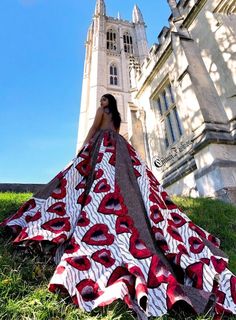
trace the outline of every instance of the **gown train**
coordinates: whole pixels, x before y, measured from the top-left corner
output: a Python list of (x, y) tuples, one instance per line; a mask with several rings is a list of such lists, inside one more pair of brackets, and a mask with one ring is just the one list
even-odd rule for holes
[(71, 162), (44, 187), (23, 204), (14, 215), (4, 220), (0, 225), (11, 229), (16, 236), (12, 244), (40, 250), (52, 256), (57, 265), (47, 288), (52, 292), (61, 292), (70, 295), (74, 304), (88, 312), (99, 306), (104, 306), (120, 298), (135, 311), (140, 319), (146, 319), (150, 316), (161, 316), (165, 314), (178, 303), (183, 303), (198, 314), (212, 310), (216, 319), (223, 313), (236, 315), (236, 277), (228, 268), (228, 257), (220, 248), (220, 241), (204, 229), (194, 224), (186, 214), (173, 203), (166, 192), (137, 152), (120, 134), (110, 129), (100, 129)]

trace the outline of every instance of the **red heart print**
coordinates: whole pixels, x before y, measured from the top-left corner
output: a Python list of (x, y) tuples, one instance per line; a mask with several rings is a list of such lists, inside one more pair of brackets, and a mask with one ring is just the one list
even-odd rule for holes
[(80, 256), (70, 257), (65, 259), (70, 265), (78, 270), (82, 271), (89, 270), (91, 266), (91, 264), (89, 260), (86, 255), (82, 255), (84, 256)]
[(36, 203), (34, 199), (30, 199), (24, 203), (17, 211), (8, 221), (8, 222), (13, 220), (16, 219), (20, 218), (24, 213), (33, 209), (36, 207)]
[[(78, 197), (77, 202), (77, 203), (82, 205), (84, 200), (85, 195), (85, 191)], [(90, 195), (87, 195), (84, 205), (85, 206), (89, 204), (91, 202), (92, 198)]]
[(81, 296), (84, 301), (91, 301), (99, 297), (103, 292), (100, 289), (99, 291), (99, 287), (97, 283), (91, 279), (83, 279), (83, 280), (79, 282), (76, 286), (76, 287), (79, 292)]
[(83, 237), (82, 240), (83, 241), (90, 245), (111, 245), (114, 241), (114, 235), (110, 233), (109, 234), (109, 229), (107, 225), (105, 224), (96, 224), (90, 228)]
[(220, 240), (213, 235), (209, 234), (211, 235), (208, 235), (208, 240), (212, 242), (215, 246), (219, 248), (220, 246)]
[(147, 286), (150, 288), (154, 288), (158, 287), (161, 283), (168, 283), (169, 277), (171, 274), (170, 272), (163, 263), (158, 257), (157, 255), (153, 255), (150, 266), (148, 276), (148, 281)]
[(64, 216), (66, 213), (65, 207), (66, 205), (65, 203), (60, 201), (61, 202), (57, 202), (50, 206), (47, 210), (47, 212), (55, 213), (56, 214), (60, 216)]
[(230, 286), (231, 294), (234, 304), (236, 304), (236, 276), (232, 275), (230, 279)]
[(201, 261), (205, 264), (209, 266), (210, 264), (210, 259), (208, 258), (201, 258), (200, 261)]
[(150, 180), (150, 185), (149, 189), (151, 193), (159, 192), (159, 186), (158, 186), (154, 183), (151, 181)]
[(165, 252), (169, 250), (169, 249), (168, 245), (164, 236), (163, 230), (160, 228), (158, 228), (154, 226), (153, 225), (152, 229), (151, 229), (155, 236), (156, 241), (159, 247)]
[(25, 217), (25, 219), (27, 223), (36, 221), (40, 219), (41, 217), (41, 213), (42, 212), (38, 211), (32, 216), (28, 215)]
[(51, 195), (52, 198), (57, 199), (63, 199), (66, 195), (66, 190), (67, 180), (64, 178), (60, 180), (59, 184), (56, 189), (54, 189)]
[(205, 246), (203, 242), (200, 238), (196, 237), (191, 237), (188, 239), (190, 246), (190, 251), (197, 254), (201, 252)]
[(183, 242), (183, 240), (177, 229), (178, 228), (173, 227), (175, 226), (170, 226), (170, 224), (167, 228), (167, 232), (176, 240)]
[(176, 282), (175, 278), (171, 275), (167, 286), (167, 290), (166, 291), (167, 295), (166, 299), (167, 309), (170, 310), (177, 301), (182, 300), (186, 301), (187, 303), (191, 303), (190, 300), (183, 291), (179, 284)]
[(75, 167), (79, 172), (82, 176), (87, 176), (90, 172), (92, 168), (89, 162), (89, 159), (85, 159), (85, 160), (80, 161)]
[(42, 235), (39, 235), (35, 236), (29, 239), (31, 240), (40, 241), (44, 240), (44, 237)]
[(122, 215), (126, 214), (128, 210), (124, 203), (123, 197), (121, 197), (121, 194), (117, 192), (111, 192), (113, 193), (106, 194), (102, 200), (99, 206), (98, 211), (104, 214), (111, 214)]
[(103, 142), (103, 146), (107, 147), (111, 147), (113, 146), (115, 142), (113, 138), (106, 132), (104, 135)]
[(28, 233), (26, 232), (27, 228), (25, 228), (27, 227), (23, 228), (18, 236), (14, 239), (13, 243), (16, 243), (21, 241), (27, 238), (28, 237)]
[(152, 254), (152, 253), (146, 246), (143, 240), (139, 239), (138, 234), (134, 229), (133, 232), (130, 238), (129, 249), (130, 252), (135, 258), (142, 259), (150, 257)]
[(129, 154), (133, 156), (136, 156), (136, 152), (134, 148), (127, 142), (127, 146)]
[(106, 147), (105, 152), (114, 152), (115, 150), (115, 141), (111, 136), (106, 133), (104, 134), (103, 145)]
[(62, 217), (60, 218), (58, 218), (52, 219), (44, 223), (41, 227), (46, 230), (48, 230), (52, 232), (57, 234), (58, 233), (62, 233), (60, 232), (66, 231), (66, 232), (70, 231), (71, 226), (69, 221), (69, 217), (66, 218)]
[(223, 272), (228, 265), (228, 264), (225, 260), (221, 258), (217, 258), (214, 256), (212, 256), (211, 259), (213, 265), (216, 271), (216, 272), (221, 273)]
[(134, 227), (134, 223), (132, 218), (128, 216), (118, 216), (116, 220), (116, 224), (115, 226), (117, 235), (118, 234), (125, 232), (132, 232), (132, 228)]
[(82, 211), (77, 222), (77, 226), (84, 227), (88, 225), (89, 225), (90, 221), (87, 217), (87, 215), (85, 211)]
[(150, 192), (149, 196), (149, 200), (153, 202), (153, 203), (157, 205), (162, 209), (166, 209), (166, 205), (165, 204), (162, 200), (158, 195), (156, 192)]
[(156, 178), (155, 177), (153, 173), (148, 169), (146, 169), (146, 172), (148, 177), (152, 183), (156, 185), (160, 185), (160, 184)]
[(79, 250), (80, 246), (76, 241), (74, 237), (72, 237), (69, 242), (64, 251), (65, 253), (70, 254), (75, 252)]
[(107, 182), (107, 179), (104, 178), (100, 180), (96, 185), (97, 186), (95, 186), (93, 191), (97, 193), (106, 192), (110, 191), (111, 187), (110, 186)]
[(92, 254), (92, 259), (100, 263), (106, 267), (110, 267), (115, 263), (115, 259), (111, 256), (111, 254), (110, 250), (106, 249), (101, 249)]
[(189, 255), (187, 250), (185, 246), (181, 244), (180, 243), (177, 247), (179, 251), (175, 256), (175, 263), (178, 265), (180, 265), (180, 261), (183, 254)]
[(60, 235), (52, 239), (52, 242), (55, 243), (60, 244), (66, 241), (67, 240), (67, 236), (64, 234), (60, 234)]
[(99, 169), (94, 172), (94, 178), (95, 180), (99, 179), (103, 176), (104, 172), (103, 170), (99, 168)]
[(186, 273), (189, 277), (189, 278), (193, 280), (193, 286), (198, 289), (203, 289), (203, 262), (198, 262), (191, 265), (186, 268)]
[(112, 165), (115, 166), (116, 160), (116, 156), (115, 152), (113, 152), (108, 162), (110, 162), (108, 163)]
[(132, 165), (135, 166), (140, 166), (141, 164), (141, 163), (137, 157), (133, 155), (130, 156), (132, 163)]
[(227, 295), (223, 292), (219, 290), (217, 290), (214, 292), (216, 295), (216, 299), (217, 303), (224, 304), (226, 296)]
[(85, 189), (86, 185), (86, 178), (85, 178), (74, 188), (77, 190), (81, 189)]
[(168, 192), (165, 191), (161, 192), (161, 196), (165, 203), (167, 208), (171, 210), (175, 209), (177, 208), (177, 204), (176, 206), (175, 204), (171, 199), (167, 193)]
[(199, 227), (192, 222), (190, 220), (189, 225), (190, 229), (194, 230), (200, 237), (206, 238), (206, 235), (204, 231)]
[(159, 206), (155, 205), (152, 205), (150, 208), (151, 213), (150, 216), (150, 217), (155, 224), (157, 224), (162, 221), (164, 220), (164, 219), (160, 211)]
[(125, 264), (125, 265), (130, 273), (136, 277), (140, 277), (140, 278), (144, 279), (144, 275), (140, 267), (139, 267), (135, 265), (131, 265), (128, 263)]
[(141, 176), (140, 172), (135, 168), (133, 168), (134, 172), (134, 173), (136, 177), (137, 178)]
[(103, 157), (103, 153), (99, 152), (97, 158), (96, 163), (100, 163), (101, 162)]
[(113, 284), (117, 281), (124, 276), (130, 275), (130, 274), (127, 269), (121, 266), (117, 266), (119, 267), (116, 267), (110, 276), (107, 282), (107, 287)]
[(173, 220), (169, 219), (168, 220), (168, 224), (173, 226), (177, 228), (182, 227), (186, 222), (186, 220), (179, 214), (175, 212), (171, 212), (170, 214)]

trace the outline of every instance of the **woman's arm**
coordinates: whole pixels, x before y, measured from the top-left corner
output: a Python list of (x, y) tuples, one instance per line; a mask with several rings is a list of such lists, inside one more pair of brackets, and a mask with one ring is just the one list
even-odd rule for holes
[(83, 146), (90, 140), (97, 131), (99, 128), (102, 120), (103, 114), (103, 108), (101, 107), (99, 107), (96, 112), (95, 118), (93, 123), (89, 131), (83, 144)]

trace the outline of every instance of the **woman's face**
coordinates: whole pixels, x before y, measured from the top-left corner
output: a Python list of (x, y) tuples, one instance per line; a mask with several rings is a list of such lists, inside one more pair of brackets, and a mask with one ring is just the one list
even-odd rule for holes
[(100, 100), (100, 103), (101, 107), (107, 107), (109, 105), (109, 101), (108, 98), (107, 98), (104, 96), (102, 96)]

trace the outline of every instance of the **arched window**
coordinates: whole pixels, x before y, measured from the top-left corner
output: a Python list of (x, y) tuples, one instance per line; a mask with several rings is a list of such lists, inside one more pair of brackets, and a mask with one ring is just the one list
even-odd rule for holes
[(118, 76), (117, 67), (114, 63), (110, 65), (110, 85), (118, 85)]
[(132, 38), (128, 32), (126, 32), (125, 34), (124, 32), (123, 39), (124, 47), (124, 51), (127, 53), (133, 54), (133, 42)]
[(117, 41), (116, 32), (114, 30), (110, 29), (107, 32), (107, 50), (112, 51), (116, 51), (117, 49)]
[(162, 123), (163, 129), (165, 133), (164, 138), (165, 147), (166, 149), (172, 146), (176, 142), (180, 139), (183, 134), (183, 129), (182, 120), (180, 119), (176, 104), (175, 97), (172, 86), (169, 82), (158, 95), (156, 99), (156, 103), (155, 104), (159, 112), (160, 119), (160, 123)]

